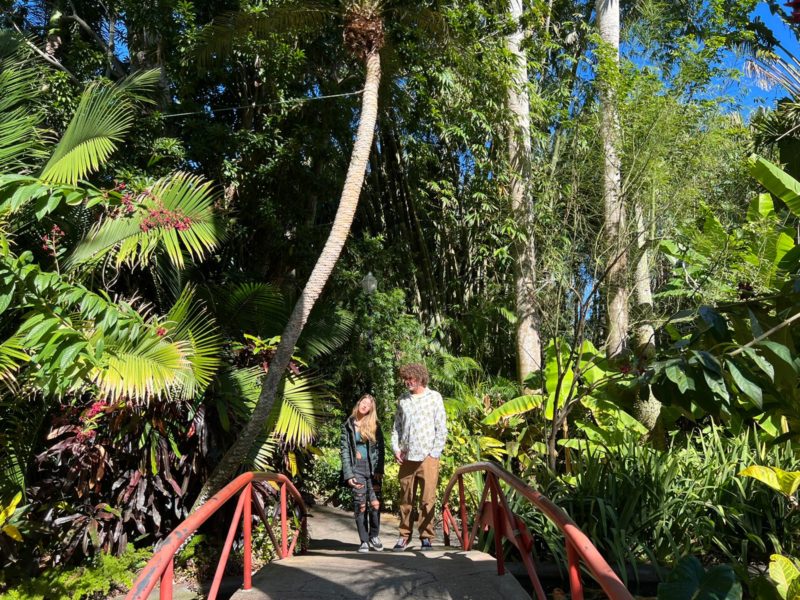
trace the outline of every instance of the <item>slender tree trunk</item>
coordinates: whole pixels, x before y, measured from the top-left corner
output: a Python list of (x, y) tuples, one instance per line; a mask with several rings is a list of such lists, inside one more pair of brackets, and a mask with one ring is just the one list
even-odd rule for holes
[(339, 205), (329, 237), (295, 306), (283, 333), (262, 388), (259, 399), (250, 419), (231, 448), (226, 453), (202, 489), (195, 503), (195, 509), (233, 478), (263, 430), (274, 403), (278, 386), (285, 373), (298, 339), (312, 309), (333, 271), (350, 231), (357, 207), (372, 144), (378, 109), (378, 90), (380, 79), (380, 55), (376, 52), (366, 57), (366, 73), (360, 120)]
[[(648, 225), (645, 218), (644, 209), (639, 202), (634, 207), (636, 223), (638, 258), (635, 275), (635, 286), (637, 310), (639, 318), (636, 334), (636, 352), (638, 360), (644, 363), (648, 362), (654, 357), (656, 349), (655, 334), (653, 323), (653, 302), (650, 276), (649, 253), (647, 249), (648, 239)], [(656, 448), (663, 449), (666, 444), (664, 429), (660, 417), (662, 405), (652, 392), (650, 386), (643, 386), (640, 397), (633, 403), (634, 415), (649, 431), (648, 437)]]
[(649, 252), (647, 248), (648, 240), (647, 224), (644, 215), (644, 210), (639, 202), (634, 208), (636, 222), (638, 259), (635, 272), (635, 281), (636, 303), (638, 308), (639, 318), (636, 334), (636, 352), (641, 359), (648, 360), (655, 354), (655, 333), (653, 323), (653, 300), (650, 277)]
[(507, 96), (508, 107), (513, 119), (508, 138), (509, 162), (512, 170), (510, 188), (512, 210), (518, 225), (524, 234), (514, 242), (515, 274), (515, 307), (518, 320), (516, 331), (517, 374), (520, 384), (532, 372), (540, 369), (542, 365), (540, 328), (541, 320), (535, 296), (536, 270), (536, 258), (533, 226), (533, 209), (528, 188), (531, 158), (530, 123), (530, 111), (528, 91), (527, 58), (521, 47), (523, 32), (519, 22), (523, 12), (523, 0), (509, 0), (509, 14), (517, 29), (506, 38), (506, 47), (513, 58), (512, 77)]
[(601, 58), (599, 82), (601, 106), (601, 136), (603, 143), (604, 164), (603, 173), (603, 192), (607, 261), (606, 290), (607, 326), (606, 353), (611, 358), (619, 357), (627, 349), (627, 332), (629, 324), (628, 292), (626, 277), (628, 259), (627, 254), (625, 209), (621, 189), (621, 163), (619, 155), (620, 128), (613, 77), (609, 71), (618, 72), (620, 19), (619, 0), (596, 0), (597, 22), (601, 38), (606, 46), (600, 56), (610, 53), (610, 60)]

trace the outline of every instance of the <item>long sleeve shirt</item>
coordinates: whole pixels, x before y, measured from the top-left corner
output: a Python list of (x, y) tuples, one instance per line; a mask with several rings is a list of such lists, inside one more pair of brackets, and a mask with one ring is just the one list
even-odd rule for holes
[(417, 461), (422, 461), (429, 455), (435, 458), (440, 458), (445, 445), (447, 433), (446, 415), (442, 398), (438, 392), (426, 388), (420, 395), (413, 395), (408, 392), (399, 397), (391, 438), (392, 448), (395, 453), (399, 451), (404, 452), (406, 460)]

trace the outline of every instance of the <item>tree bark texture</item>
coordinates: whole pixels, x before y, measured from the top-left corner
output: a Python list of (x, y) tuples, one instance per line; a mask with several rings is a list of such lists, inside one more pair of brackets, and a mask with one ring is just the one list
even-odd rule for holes
[(528, 187), (531, 169), (530, 110), (528, 91), (527, 57), (521, 48), (523, 33), (520, 22), (523, 12), (523, 0), (509, 0), (509, 15), (517, 28), (506, 38), (506, 47), (513, 58), (512, 76), (507, 95), (508, 108), (513, 118), (508, 137), (508, 148), (511, 171), (510, 196), (513, 213), (519, 227), (525, 235), (517, 239), (514, 244), (515, 274), (515, 306), (517, 318), (516, 337), (517, 373), (520, 384), (531, 372), (540, 370), (542, 365), (540, 332), (541, 320), (535, 295), (536, 273), (536, 252), (533, 231), (533, 208)]
[(635, 273), (635, 283), (636, 303), (638, 308), (639, 318), (636, 334), (636, 352), (641, 359), (648, 360), (655, 354), (655, 332), (653, 322), (653, 298), (650, 277), (649, 252), (647, 248), (648, 238), (647, 225), (644, 214), (644, 208), (638, 202), (634, 208), (636, 222), (638, 258)]
[(373, 140), (378, 108), (378, 90), (380, 79), (380, 59), (377, 52), (367, 56), (361, 116), (339, 205), (329, 237), (293, 310), (272, 360), (258, 400), (250, 419), (244, 427), (235, 442), (226, 453), (202, 489), (194, 505), (195, 509), (233, 478), (263, 431), (275, 401), (276, 392), (289, 364), (297, 341), (312, 309), (322, 292), (337, 262), (350, 231), (360, 197)]
[[(626, 281), (627, 265), (626, 214), (621, 188), (621, 163), (619, 155), (620, 126), (613, 81), (600, 79), (601, 120), (601, 137), (603, 145), (603, 198), (605, 219), (606, 277), (607, 332), (606, 351), (610, 358), (619, 357), (627, 349), (627, 332), (629, 324), (628, 289)], [(619, 43), (620, 23), (619, 0), (597, 0), (595, 5), (600, 36), (610, 52), (615, 66), (619, 63)]]

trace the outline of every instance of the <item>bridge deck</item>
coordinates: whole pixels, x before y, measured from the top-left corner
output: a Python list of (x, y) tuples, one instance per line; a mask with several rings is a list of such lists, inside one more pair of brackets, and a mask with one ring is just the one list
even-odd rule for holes
[(236, 592), (234, 600), (285, 600), (299, 598), (310, 600), (390, 599), (403, 598), (426, 599), (486, 599), (526, 599), (530, 597), (512, 575), (497, 576), (495, 558), (477, 551), (463, 552), (455, 548), (446, 548), (435, 542), (433, 551), (420, 553), (418, 539), (403, 553), (390, 552), (398, 533), (396, 519), (384, 514), (381, 537), (385, 546), (384, 552), (357, 553), (358, 540), (351, 513), (329, 507), (315, 506), (308, 520), (311, 543), (307, 554), (271, 563), (253, 576), (253, 590)]

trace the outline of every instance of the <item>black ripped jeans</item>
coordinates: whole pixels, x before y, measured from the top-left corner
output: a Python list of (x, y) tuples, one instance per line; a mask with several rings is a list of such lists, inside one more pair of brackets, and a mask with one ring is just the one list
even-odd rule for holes
[(370, 474), (369, 466), (366, 459), (356, 459), (354, 466), (354, 477), (356, 481), (356, 487), (352, 488), (354, 505), (354, 516), (360, 540), (363, 543), (379, 535), (380, 525), (380, 505), (382, 493), (381, 482), (373, 478)]

